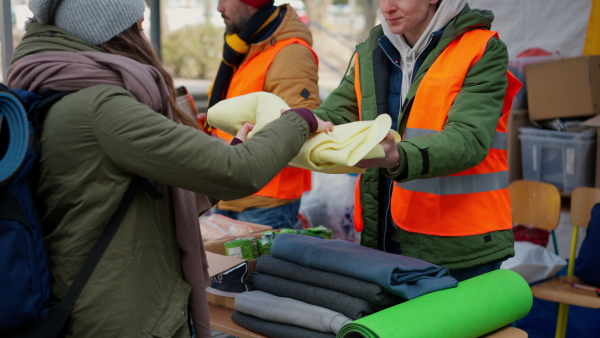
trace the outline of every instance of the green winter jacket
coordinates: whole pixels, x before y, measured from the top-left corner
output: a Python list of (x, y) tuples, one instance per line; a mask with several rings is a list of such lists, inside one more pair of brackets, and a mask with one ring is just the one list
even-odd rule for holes
[[(40, 178), (37, 196), (44, 209), (42, 220), (50, 259), (52, 289), (57, 298), (63, 296), (107, 222), (118, 206), (132, 177), (138, 175), (150, 179), (164, 197), (154, 201), (142, 188), (138, 192), (122, 224), (75, 305), (73, 313), (73, 337), (189, 337), (187, 304), (190, 287), (182, 278), (179, 247), (176, 242), (173, 210), (168, 187), (176, 186), (209, 196), (214, 200), (239, 198), (254, 193), (272, 179), (298, 152), (308, 134), (308, 123), (296, 113), (287, 113), (266, 127), (245, 143), (231, 146), (198, 130), (175, 123), (136, 100), (134, 96), (122, 88), (108, 85), (97, 85), (68, 95), (52, 106), (45, 122), (41, 141)], [(49, 26), (32, 24), (16, 50), (14, 61), (30, 54), (57, 51), (103, 51), (66, 32)]]
[[(477, 164), (487, 155), (501, 111), (507, 84), (506, 75), (508, 56), (505, 44), (497, 38), (491, 38), (483, 56), (468, 72), (463, 86), (448, 114), (448, 122), (442, 132), (432, 135), (414, 138), (398, 143), (401, 156), (400, 169), (392, 176), (385, 170), (381, 171), (388, 177), (398, 182), (442, 176), (460, 172)], [(403, 254), (425, 260), (452, 269), (466, 268), (505, 258), (514, 255), (512, 231), (508, 230), (479, 235), (459, 237), (435, 236), (407, 232), (397, 227), (395, 236), (400, 243)], [(362, 93), (362, 120), (373, 120), (380, 114), (387, 114), (387, 95), (390, 62), (377, 41), (384, 34), (380, 25), (372, 29), (367, 40), (357, 46), (354, 58), (358, 56), (360, 71), (360, 86)], [(398, 133), (403, 135), (414, 97), (420, 83), (427, 71), (450, 42), (462, 35), (465, 31), (473, 29), (490, 29), (493, 15), (490, 11), (473, 9), (467, 6), (446, 26), (438, 43), (426, 58), (416, 74), (403, 105), (398, 121)], [(314, 112), (318, 116), (335, 124), (341, 124), (359, 120), (353, 66), (340, 84)], [(360, 184), (364, 226), (361, 236), (361, 245), (378, 249), (379, 197), (379, 168), (370, 168), (361, 177)], [(424, 166), (421, 149), (428, 149), (429, 164)]]

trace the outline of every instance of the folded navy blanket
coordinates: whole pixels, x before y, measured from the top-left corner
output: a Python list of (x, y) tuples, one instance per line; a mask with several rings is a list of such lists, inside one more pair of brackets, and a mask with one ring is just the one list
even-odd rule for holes
[(326, 333), (299, 327), (292, 325), (273, 322), (261, 319), (235, 310), (232, 315), (232, 320), (237, 324), (249, 330), (271, 338), (334, 338), (337, 336), (332, 333)]
[(262, 255), (256, 261), (256, 271), (310, 285), (324, 288), (336, 291), (365, 300), (372, 304), (383, 307), (387, 307), (401, 303), (405, 300), (390, 293), (377, 284), (367, 281), (348, 276), (315, 269), (307, 267), (268, 255)]
[(304, 266), (316, 269), (344, 275), (376, 283), (389, 292), (407, 300), (432, 292), (458, 286), (457, 280), (450, 276), (447, 269), (419, 259), (402, 255), (393, 254), (362, 246), (351, 241), (325, 239), (309, 236), (283, 233), (276, 236), (271, 247), (271, 256)]
[(290, 298), (314, 305), (326, 308), (344, 315), (353, 320), (358, 319), (384, 309), (385, 308), (375, 306), (362, 299), (344, 294), (339, 292), (309, 285), (262, 273), (254, 272), (247, 277), (246, 281), (253, 290), (260, 290), (277, 296)]

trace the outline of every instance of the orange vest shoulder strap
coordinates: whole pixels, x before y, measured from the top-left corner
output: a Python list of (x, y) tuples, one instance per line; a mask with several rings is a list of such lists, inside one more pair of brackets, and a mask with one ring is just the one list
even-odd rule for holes
[(231, 81), (229, 89), (226, 98), (235, 97), (254, 92), (263, 91), (267, 72), (277, 54), (285, 47), (292, 44), (299, 44), (308, 48), (312, 53), (318, 63), (318, 58), (315, 52), (307, 42), (299, 38), (289, 38), (278, 42), (251, 58), (252, 59), (245, 60), (235, 72)]
[(355, 93), (357, 100), (359, 119), (359, 121), (362, 121), (362, 91), (360, 85), (360, 73), (359, 60), (358, 53), (354, 53), (354, 85)]
[[(426, 111), (448, 111), (458, 93), (462, 89), (463, 82), (455, 79), (464, 79), (470, 67), (480, 59), (484, 52), (490, 38), (498, 36), (497, 32), (486, 30), (473, 30), (465, 33), (462, 37), (451, 42), (427, 72), (417, 90), (411, 112), (411, 116), (407, 123), (407, 128), (424, 128), (429, 129), (433, 126), (437, 126), (441, 129), (447, 118), (446, 114), (427, 114)], [(447, 93), (441, 96), (440, 93)]]

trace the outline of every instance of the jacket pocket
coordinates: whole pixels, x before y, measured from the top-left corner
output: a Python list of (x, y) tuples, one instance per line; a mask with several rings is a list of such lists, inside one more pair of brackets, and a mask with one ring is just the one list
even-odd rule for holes
[(173, 337), (180, 331), (182, 327), (188, 323), (188, 302), (191, 286), (179, 278), (175, 278), (170, 295), (165, 298), (165, 303), (157, 309), (148, 322), (149, 331), (144, 336), (163, 338), (168, 338)]
[(477, 265), (487, 263), (507, 256), (507, 252), (512, 250), (513, 245), (512, 236), (514, 236), (511, 230), (503, 230), (477, 235), (453, 237), (433, 237), (434, 247), (434, 251), (438, 260), (443, 264), (447, 264), (465, 262), (473, 262), (473, 265)]

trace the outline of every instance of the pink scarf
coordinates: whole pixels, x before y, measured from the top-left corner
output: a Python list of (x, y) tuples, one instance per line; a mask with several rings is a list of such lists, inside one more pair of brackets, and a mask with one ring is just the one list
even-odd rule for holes
[[(173, 121), (180, 123), (179, 119), (174, 114), (168, 102), (168, 88), (161, 74), (155, 68), (122, 56), (103, 52), (48, 52), (24, 57), (12, 65), (7, 72), (6, 82), (9, 87), (27, 90), (39, 93), (45, 89), (52, 89), (62, 91), (74, 91), (102, 84), (118, 86), (128, 90), (142, 103)], [(189, 302), (191, 314), (198, 337), (211, 337), (208, 307), (205, 290), (210, 282), (207, 269), (208, 266), (201, 236), (198, 217), (200, 212), (208, 209), (210, 205), (208, 197), (172, 186), (171, 191), (175, 217), (176, 236), (180, 249), (183, 279), (192, 286)]]

